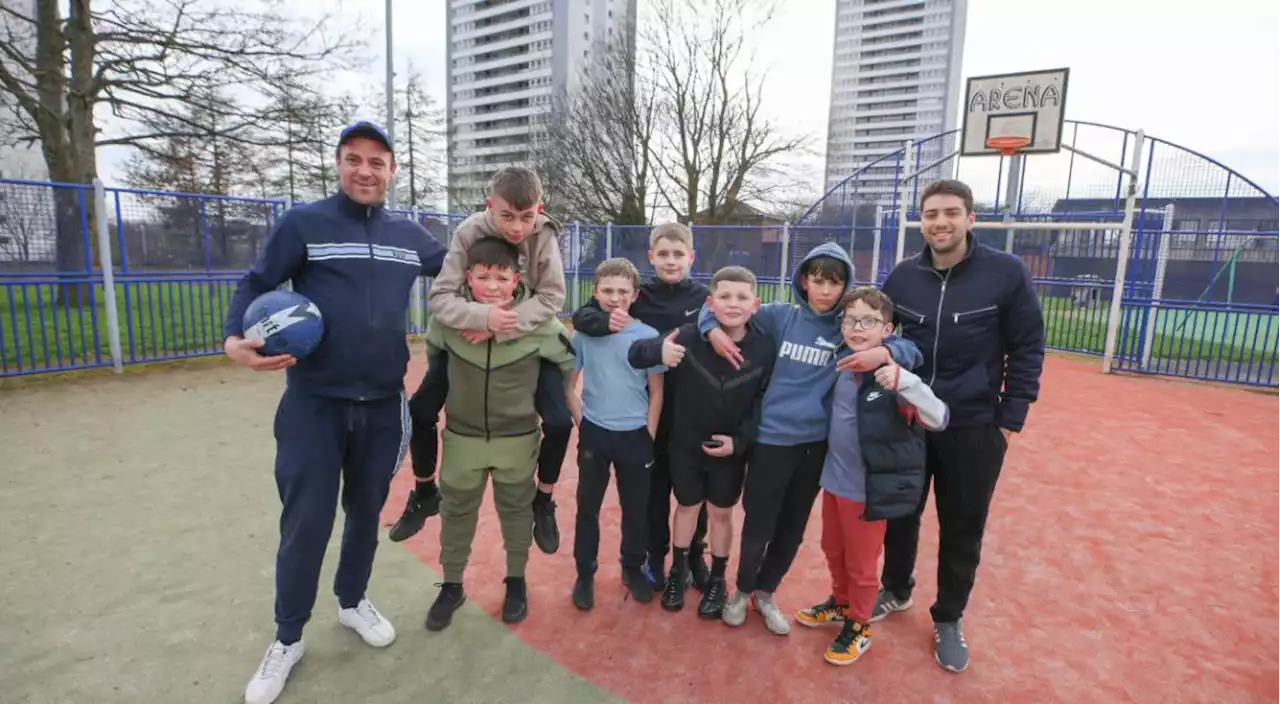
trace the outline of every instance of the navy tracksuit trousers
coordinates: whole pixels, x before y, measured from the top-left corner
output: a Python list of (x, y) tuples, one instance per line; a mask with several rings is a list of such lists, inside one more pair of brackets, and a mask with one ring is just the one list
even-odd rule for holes
[(377, 547), (380, 513), (388, 493), (391, 479), (405, 457), (411, 433), (409, 413), (403, 394), (365, 402), (315, 395), (297, 388), (286, 388), (275, 415), (274, 432), (277, 443), (275, 475), (282, 508), (280, 519), (280, 541), (277, 554), (275, 614), (278, 640), (287, 644), (298, 641), (315, 605), (319, 577), (340, 497), (345, 517), (334, 591), (342, 608), (353, 608), (364, 598)]

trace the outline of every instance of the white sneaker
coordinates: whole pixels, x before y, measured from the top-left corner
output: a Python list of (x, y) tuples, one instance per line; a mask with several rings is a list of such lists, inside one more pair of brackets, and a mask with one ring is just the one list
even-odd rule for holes
[(393, 643), (396, 637), (396, 633), (393, 627), (373, 606), (367, 599), (362, 599), (360, 603), (354, 608), (339, 610), (339, 621), (342, 625), (352, 629), (369, 645), (376, 648), (386, 647)]
[(245, 689), (245, 704), (270, 704), (276, 700), (282, 692), (292, 669), (305, 653), (304, 641), (300, 640), (291, 645), (285, 645), (278, 641), (273, 642), (267, 651), (260, 665)]
[(776, 605), (773, 600), (773, 594), (757, 591), (754, 595), (754, 601), (756, 609), (761, 615), (768, 630), (777, 635), (788, 635), (790, 631), (790, 625), (789, 620)]
[(744, 592), (738, 591), (730, 598), (723, 608), (721, 617), (724, 623), (730, 626), (737, 627), (743, 625), (746, 619), (750, 601), (750, 595)]

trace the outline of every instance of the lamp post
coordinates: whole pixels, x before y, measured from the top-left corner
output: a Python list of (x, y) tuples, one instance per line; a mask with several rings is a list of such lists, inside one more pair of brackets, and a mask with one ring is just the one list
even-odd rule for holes
[[(393, 0), (386, 0), (385, 5), (386, 64), (386, 120), (386, 130), (393, 147), (395, 140), (394, 85), (393, 33), (392, 26), (392, 10)], [(396, 204), (394, 177), (387, 192), (387, 208), (394, 208)]]

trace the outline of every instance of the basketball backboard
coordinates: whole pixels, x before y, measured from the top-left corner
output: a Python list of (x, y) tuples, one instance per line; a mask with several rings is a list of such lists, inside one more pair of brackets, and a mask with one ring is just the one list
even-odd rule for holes
[(1053, 153), (1060, 152), (1069, 68), (973, 77), (967, 80), (961, 137), (960, 156), (999, 155), (1001, 150), (987, 144), (990, 137), (1026, 137), (1030, 142), (1018, 153)]

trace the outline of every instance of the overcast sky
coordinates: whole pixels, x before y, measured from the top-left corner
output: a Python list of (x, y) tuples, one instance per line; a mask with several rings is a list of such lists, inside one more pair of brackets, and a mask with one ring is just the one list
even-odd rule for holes
[[(1280, 4), (1273, 0), (1223, 0), (1213, 3), (1172, 3), (1167, 0), (1074, 0), (1065, 3), (1024, 0), (970, 0), (963, 69), (964, 76), (1064, 67), (1071, 68), (1066, 117), (1132, 128), (1200, 152), (1243, 173), (1273, 194), (1280, 190), (1280, 104), (1274, 78), (1280, 60)], [(828, 110), (835, 0), (790, 0), (782, 3), (771, 26), (753, 38), (757, 66), (767, 70), (766, 106), (790, 130), (811, 135), (819, 154), (813, 164), (815, 181), (820, 183)], [(394, 10), (396, 69), (403, 72), (410, 61), (423, 74), (432, 95), (444, 105), (446, 0), (397, 0)], [(371, 28), (371, 44), (381, 62), (383, 0), (341, 0), (341, 12)], [(103, 158), (104, 175), (117, 182), (118, 155)], [(364, 78), (382, 82), (381, 66)], [(302, 8), (304, 0), (286, 0)]]

